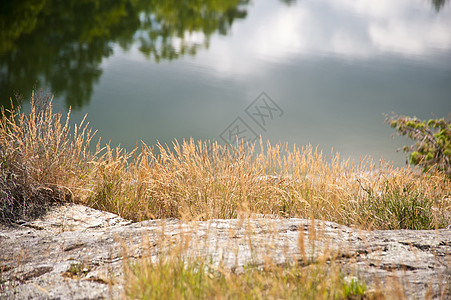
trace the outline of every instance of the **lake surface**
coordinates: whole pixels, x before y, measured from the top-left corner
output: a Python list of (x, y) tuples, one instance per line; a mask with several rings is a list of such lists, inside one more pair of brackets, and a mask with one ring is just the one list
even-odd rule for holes
[(156, 1), (150, 0), (128, 1), (29, 1), (1, 3), (0, 92), (2, 105), (7, 105), (11, 96), (18, 93), (28, 97), (34, 85), (55, 92), (55, 106), (66, 111), (71, 105), (73, 121), (79, 121), (87, 113), (91, 125), (97, 129), (103, 141), (131, 149), (141, 140), (148, 144), (170, 143), (175, 139), (218, 140), (222, 145), (238, 136), (250, 141), (259, 136), (274, 143), (280, 142), (300, 146), (312, 144), (329, 153), (332, 148), (344, 157), (360, 158), (367, 155), (392, 161), (397, 165), (405, 164), (405, 155), (395, 150), (408, 141), (401, 137), (392, 138), (393, 131), (384, 121), (383, 113), (394, 113), (425, 118), (446, 117), (451, 111), (451, 5), (448, 1), (408, 0), (314, 0), (292, 1), (265, 0), (245, 1)]

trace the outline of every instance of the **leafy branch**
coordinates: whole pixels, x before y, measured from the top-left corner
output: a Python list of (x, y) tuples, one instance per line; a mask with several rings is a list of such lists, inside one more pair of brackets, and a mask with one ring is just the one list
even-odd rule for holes
[(416, 141), (412, 146), (403, 146), (403, 151), (407, 153), (411, 152), (409, 155), (409, 163), (415, 165), (422, 167), (424, 173), (433, 170), (439, 170), (444, 172), (451, 178), (451, 125), (450, 120), (443, 119), (431, 119), (428, 121), (422, 121), (414, 117), (410, 117), (393, 115), (391, 116), (386, 116), (386, 121), (392, 128), (396, 128), (399, 134), (407, 136)]

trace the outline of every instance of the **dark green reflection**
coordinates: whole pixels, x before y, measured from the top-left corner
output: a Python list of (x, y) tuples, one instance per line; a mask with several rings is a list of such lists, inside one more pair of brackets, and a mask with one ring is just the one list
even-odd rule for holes
[(432, 3), (437, 12), (441, 10), (439, 9), (442, 9), (448, 0), (431, 0)]
[[(209, 39), (213, 33), (227, 34), (234, 20), (245, 18), (247, 13), (244, 7), (250, 0), (189, 0), (185, 1), (177, 0), (82, 0), (24, 0), (20, 1), (0, 1), (0, 105), (8, 104), (10, 99), (15, 93), (22, 94), (27, 98), (34, 84), (47, 86), (57, 96), (63, 96), (71, 107), (80, 107), (89, 102), (94, 86), (102, 73), (100, 66), (102, 59), (112, 54), (112, 43), (118, 43), (123, 49), (128, 49), (133, 43), (137, 42), (142, 53), (156, 61), (171, 60), (185, 54), (194, 55), (199, 47), (208, 47)], [(205, 39), (199, 44), (194, 44), (186, 40), (186, 34), (196, 32), (203, 33)], [(176, 38), (178, 46), (174, 47)]]

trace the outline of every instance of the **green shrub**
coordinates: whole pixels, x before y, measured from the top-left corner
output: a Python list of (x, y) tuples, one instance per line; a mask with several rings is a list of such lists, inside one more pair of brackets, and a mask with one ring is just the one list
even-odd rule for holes
[(447, 176), (451, 176), (451, 125), (449, 120), (441, 119), (430, 119), (428, 122), (419, 120), (415, 117), (399, 117), (395, 115), (387, 117), (386, 121), (390, 123), (391, 127), (396, 128), (400, 134), (405, 135), (414, 140), (416, 144), (409, 146), (404, 146), (403, 151), (407, 153), (411, 152), (409, 156), (409, 163), (415, 165), (422, 167), (423, 171), (426, 172), (435, 169), (445, 172)]

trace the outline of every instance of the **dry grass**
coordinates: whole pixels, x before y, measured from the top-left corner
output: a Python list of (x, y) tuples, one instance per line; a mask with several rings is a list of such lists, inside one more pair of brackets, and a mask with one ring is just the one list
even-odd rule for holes
[(77, 189), (88, 184), (89, 177), (92, 167), (89, 163), (95, 159), (95, 155), (89, 152), (88, 147), (93, 135), (87, 124), (82, 123), (75, 127), (73, 134), (70, 134), (69, 119), (70, 111), (64, 121), (61, 113), (53, 113), (50, 96), (37, 93), (33, 93), (31, 100), (31, 112), (25, 113), (19, 107), (7, 111), (2, 107), (0, 126), (0, 221), (7, 222), (34, 217), (45, 211), (49, 205), (59, 202), (82, 198), (82, 193)]
[(93, 188), (94, 192), (89, 200), (100, 208), (112, 211), (136, 220), (147, 217), (158, 218), (172, 217), (190, 219), (234, 218), (241, 213), (277, 214), (283, 216), (324, 219), (347, 225), (357, 225), (366, 228), (390, 229), (401, 228), (424, 229), (446, 226), (449, 222), (450, 202), (450, 182), (442, 173), (429, 176), (418, 175), (413, 169), (394, 169), (382, 162), (378, 169), (368, 160), (355, 166), (348, 161), (341, 161), (337, 155), (329, 161), (323, 158), (322, 154), (311, 147), (282, 152), (280, 145), (273, 147), (268, 143), (255, 150), (254, 146), (242, 145), (234, 149), (228, 149), (215, 143), (195, 142), (191, 140), (182, 144), (174, 143), (172, 150), (158, 144), (160, 156), (156, 156), (145, 144), (142, 151), (129, 162), (126, 154), (118, 155), (119, 151), (107, 150), (108, 162), (100, 168), (97, 176), (105, 179)]
[[(192, 229), (196, 232), (196, 223), (191, 223), (184, 231), (181, 223), (179, 236), (171, 230), (165, 232), (164, 226), (159, 233), (150, 237), (146, 235), (139, 261), (124, 261), (125, 275), (124, 298), (129, 299), (364, 299), (375, 299), (374, 290), (369, 291), (363, 281), (348, 272), (344, 273), (336, 250), (323, 248), (324, 251), (314, 251), (315, 245), (325, 235), (320, 226), (316, 226), (313, 219), (306, 238), (302, 227), (298, 237), (297, 249), (286, 250), (280, 243), (277, 249), (271, 246), (271, 239), (279, 240), (280, 227), (267, 218), (264, 224), (247, 219), (237, 220), (236, 227), (230, 228), (229, 236), (243, 235), (237, 242), (232, 238), (227, 240), (214, 250), (217, 241), (214, 233), (199, 236), (191, 235)], [(265, 241), (256, 242), (254, 233), (258, 229), (265, 228)], [(130, 256), (125, 243), (123, 256)], [(239, 257), (252, 257), (246, 264)], [(237, 248), (239, 243), (241, 252), (230, 255)], [(208, 253), (214, 253), (210, 257)], [(243, 242), (249, 245), (244, 246)], [(289, 247), (289, 242), (285, 245)], [(303, 249), (308, 251), (298, 251)]]
[(126, 296), (130, 299), (361, 299), (365, 296), (366, 288), (365, 284), (359, 280), (354, 278), (350, 281), (341, 273), (339, 265), (332, 262), (332, 266), (324, 264), (314, 264), (307, 266), (302, 266), (295, 264), (282, 266), (268, 263), (259, 268), (252, 266), (245, 266), (238, 272), (210, 265), (203, 259), (186, 260), (181, 257), (171, 257), (161, 257), (155, 262), (148, 260), (143, 260), (133, 266), (128, 275), (126, 290)]
[(413, 168), (394, 168), (382, 161), (376, 166), (369, 158), (355, 164), (349, 160), (342, 160), (337, 153), (326, 159), (322, 153), (310, 146), (289, 149), (285, 146), (260, 143), (256, 145), (240, 145), (234, 148), (222, 146), (216, 143), (187, 141), (173, 143), (172, 147), (157, 145), (158, 155), (144, 143), (141, 148), (128, 153), (123, 149), (106, 147), (94, 154), (88, 150), (93, 134), (83, 122), (70, 135), (69, 114), (64, 121), (60, 114), (53, 113), (50, 99), (38, 100), (34, 94), (29, 114), (13, 109), (8, 117), (4, 111), (0, 127), (0, 138), (2, 219), (10, 219), (14, 216), (25, 215), (34, 204), (71, 199), (135, 220), (172, 217), (188, 219), (236, 218), (240, 214), (254, 213), (306, 218), (312, 217), (365, 228), (390, 229), (404, 228), (427, 229), (446, 227), (450, 222), (451, 203), (450, 196), (450, 180), (442, 173), (423, 175)]
[[(393, 168), (388, 163), (380, 162), (376, 166), (369, 157), (356, 164), (348, 160), (342, 160), (337, 153), (326, 159), (321, 152), (311, 146), (289, 149), (285, 146), (260, 143), (256, 145), (242, 145), (232, 148), (209, 142), (185, 141), (168, 146), (157, 145), (158, 154), (145, 144), (129, 153), (124, 149), (107, 146), (93, 153), (88, 150), (93, 134), (84, 121), (70, 130), (69, 113), (64, 120), (61, 113), (53, 113), (50, 97), (33, 94), (30, 113), (19, 109), (3, 110), (0, 125), (0, 221), (6, 223), (34, 217), (43, 212), (52, 204), (64, 201), (75, 201), (134, 220), (175, 217), (187, 220), (203, 220), (219, 218), (235, 218), (255, 214), (272, 214), (284, 217), (316, 218), (367, 229), (430, 229), (447, 227), (451, 222), (450, 180), (442, 173), (424, 175), (412, 168)], [(212, 266), (205, 260), (187, 260), (179, 255), (167, 255), (156, 261), (146, 260), (128, 269), (126, 291), (129, 298), (235, 298), (258, 299), (262, 298), (357, 299), (365, 295), (365, 285), (359, 281), (346, 281), (337, 263), (329, 259), (319, 262), (280, 266), (269, 262), (261, 268), (246, 267), (240, 274)]]
[(191, 140), (180, 144), (175, 141), (171, 148), (158, 145), (159, 157), (144, 144), (139, 154), (137, 150), (128, 155), (121, 149), (108, 149), (95, 176), (102, 179), (94, 184), (88, 203), (95, 207), (113, 212), (135, 220), (173, 217), (187, 219), (235, 218), (242, 213), (274, 214), (286, 217), (316, 218), (364, 228), (391, 229), (404, 228), (419, 229), (445, 228), (450, 222), (450, 182), (444, 174), (422, 175), (412, 168), (393, 168), (381, 161), (378, 168), (368, 159), (355, 166), (349, 161), (340, 161), (338, 154), (327, 161), (321, 153), (309, 146), (302, 149), (282, 150), (281, 145), (260, 144), (257, 151), (255, 145), (242, 145), (233, 149), (207, 142), (195, 142)]

